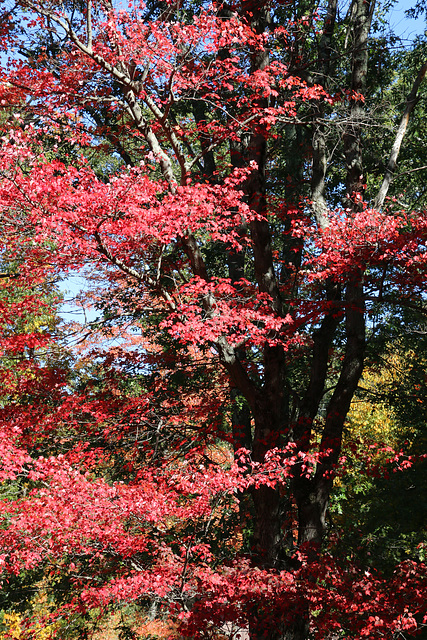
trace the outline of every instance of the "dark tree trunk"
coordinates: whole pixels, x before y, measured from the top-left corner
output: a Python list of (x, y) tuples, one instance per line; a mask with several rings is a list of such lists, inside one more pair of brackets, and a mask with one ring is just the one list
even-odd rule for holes
[[(365, 329), (363, 283), (360, 273), (353, 273), (348, 284), (326, 282), (323, 289), (326, 295), (324, 316), (313, 336), (312, 353), (307, 385), (298, 402), (298, 421), (290, 425), (289, 384), (285, 352), (281, 346), (265, 345), (262, 355), (262, 375), (256, 384), (242, 374), (246, 358), (244, 349), (235, 349), (227, 366), (233, 381), (232, 397), (237, 401), (240, 393), (247, 401), (243, 405), (236, 402), (233, 412), (233, 438), (235, 451), (242, 446), (249, 449), (254, 462), (262, 462), (269, 450), (293, 440), (301, 451), (309, 451), (313, 424), (323, 398), (329, 370), (330, 350), (339, 324), (345, 323), (344, 355), (338, 380), (328, 406), (320, 446), (321, 458), (312, 477), (296, 476), (291, 484), (298, 515), (298, 545), (308, 552), (308, 561), (317, 560), (326, 528), (327, 511), (332, 487), (334, 469), (340, 454), (343, 428), (350, 405), (362, 372), (365, 343)], [(266, 217), (265, 174), (267, 151), (266, 136), (259, 127), (255, 132), (244, 133), (230, 144), (232, 166), (243, 167), (254, 161), (256, 168), (243, 185), (246, 199), (251, 208), (263, 217), (251, 222), (248, 230), (252, 243), (254, 275), (260, 292), (269, 294), (272, 310), (280, 317), (288, 311), (282, 299), (273, 259), (273, 237)], [(253, 516), (252, 560), (256, 567), (274, 571), (289, 567), (291, 561), (286, 555), (283, 526), (287, 501), (276, 487), (261, 486), (252, 490)], [(251, 640), (307, 640), (309, 633), (308, 604), (301, 595), (301, 601), (293, 613), (269, 609), (267, 602), (255, 601), (248, 609)], [(319, 227), (325, 229), (329, 224), (326, 199), (327, 142), (321, 121), (325, 119), (322, 109), (314, 107), (313, 153), (312, 179), (313, 213)], [(355, 100), (350, 107), (350, 125), (344, 137), (344, 152), (346, 160), (348, 200), (355, 209), (363, 192), (363, 177), (361, 135), (362, 102)], [(373, 6), (363, 0), (354, 0), (350, 28), (352, 35), (352, 90), (363, 94), (367, 59), (367, 42)], [(330, 0), (319, 50), (319, 77), (327, 89), (337, 6), (336, 0)], [(269, 18), (264, 3), (250, 2), (245, 9), (253, 28), (261, 34), (268, 28)], [(234, 283), (245, 276), (245, 253), (229, 253), (228, 258), (229, 276)], [(268, 51), (256, 52), (251, 58), (252, 72), (264, 69), (269, 61)], [(295, 254), (294, 238), (283, 236), (282, 255), (286, 254), (287, 245)], [(294, 270), (282, 267), (282, 275), (295, 278)]]

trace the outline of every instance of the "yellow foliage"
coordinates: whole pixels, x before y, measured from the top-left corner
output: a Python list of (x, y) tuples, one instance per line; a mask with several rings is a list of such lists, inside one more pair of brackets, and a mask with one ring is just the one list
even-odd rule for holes
[(5, 632), (0, 635), (0, 640), (50, 640), (55, 637), (55, 629), (56, 625), (52, 624), (46, 626), (41, 623), (32, 624), (30, 631), (25, 628), (25, 618), (14, 612), (3, 614), (3, 623), (7, 628)]
[(48, 612), (49, 614), (45, 591), (41, 590), (32, 601), (34, 606), (34, 614), (31, 619), (31, 630), (27, 626), (28, 618), (13, 611), (9, 612), (3, 614), (3, 625), (6, 626), (6, 631), (0, 634), (0, 640), (50, 640), (55, 637), (56, 624), (47, 624), (41, 620)]
[[(407, 351), (403, 354), (398, 351), (387, 354), (387, 363), (379, 370), (367, 370), (363, 375), (360, 386), (366, 393), (366, 398), (353, 400), (348, 416), (348, 431), (351, 437), (359, 438), (368, 442), (386, 445), (393, 447), (398, 443), (401, 427), (393, 409), (387, 401), (380, 399), (385, 394), (393, 391), (399, 382), (404, 378), (407, 365), (415, 355), (412, 351)], [(409, 438), (412, 432), (409, 424), (405, 432)]]
[[(387, 353), (380, 369), (366, 369), (360, 383), (360, 387), (363, 391), (363, 397), (356, 397), (353, 401), (348, 414), (346, 428), (346, 436), (343, 450), (344, 458), (357, 459), (359, 464), (355, 464), (352, 471), (348, 468), (346, 473), (352, 476), (357, 476), (359, 467), (366, 463), (371, 466), (380, 465), (390, 458), (391, 450), (400, 450), (402, 439), (402, 422), (388, 399), (392, 398), (397, 389), (402, 388), (411, 368), (411, 363), (417, 359), (417, 355), (413, 350), (399, 348), (399, 345), (393, 345), (393, 350)], [(404, 438), (410, 441), (416, 430), (409, 424), (404, 424)], [(335, 482), (335, 486), (339, 486), (341, 481), (338, 477)]]
[(9, 613), (5, 613), (3, 617), (3, 624), (8, 627), (6, 633), (0, 635), (0, 640), (12, 639), (19, 639), (21, 636), (21, 616), (14, 612)]

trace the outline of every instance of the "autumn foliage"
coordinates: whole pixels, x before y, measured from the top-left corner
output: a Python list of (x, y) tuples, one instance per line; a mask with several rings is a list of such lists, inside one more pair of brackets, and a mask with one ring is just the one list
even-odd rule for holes
[[(385, 442), (352, 443), (346, 436), (365, 371), (381, 366), (396, 331), (389, 314), (410, 314), (410, 326), (420, 331), (425, 292), (427, 220), (423, 209), (402, 204), (392, 192), (385, 206), (376, 197), (383, 176), (366, 170), (363, 149), (369, 58), (374, 3), (355, 1), (348, 18), (345, 61), (338, 62), (331, 53), (345, 40), (334, 1), (301, 13), (282, 2), (174, 3), (47, 2), (24, 0), (3, 14), (3, 47), (9, 58), (2, 71), (0, 177), (1, 254), (0, 303), (0, 405), (1, 497), (0, 560), (3, 592), (28, 585), (46, 595), (42, 609), (28, 605), (19, 621), (21, 637), (86, 637), (96, 620), (131, 607), (150, 616), (165, 637), (289, 640), (411, 637), (427, 624), (425, 605), (426, 565), (411, 553), (389, 573), (360, 559), (355, 545), (343, 554), (339, 529), (330, 524), (332, 486), (345, 487), (357, 463), (368, 476), (382, 476), (423, 464), (423, 451)], [(93, 310), (86, 326), (59, 322), (59, 282), (79, 273), (87, 284), (84, 304)], [(137, 633), (121, 620), (118, 626), (122, 639)], [(343, 86), (333, 83), (333, 67)]]

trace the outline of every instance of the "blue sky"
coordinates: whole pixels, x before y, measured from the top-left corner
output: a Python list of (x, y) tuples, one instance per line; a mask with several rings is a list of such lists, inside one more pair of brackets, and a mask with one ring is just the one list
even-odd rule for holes
[(405, 11), (412, 8), (415, 3), (410, 0), (398, 0), (395, 6), (390, 10), (390, 16), (389, 20), (392, 28), (397, 34), (412, 41), (415, 36), (423, 33), (426, 28), (425, 16), (422, 16), (416, 20), (407, 18), (405, 15)]

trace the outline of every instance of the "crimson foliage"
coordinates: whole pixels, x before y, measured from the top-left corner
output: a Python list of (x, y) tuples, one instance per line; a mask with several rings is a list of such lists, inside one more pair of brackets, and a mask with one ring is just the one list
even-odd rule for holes
[[(410, 94), (383, 179), (365, 172), (361, 143), (375, 134), (368, 130), (370, 42), (375, 3), (355, 0), (347, 18), (340, 22), (335, 1), (301, 11), (282, 3), (244, 1), (233, 4), (131, 3), (116, 8), (107, 1), (57, 4), (27, 0), (4, 14), (3, 41), (12, 58), (2, 72), (1, 100), (5, 122), (1, 153), (0, 208), (3, 226), (5, 271), (0, 309), (4, 360), (0, 439), (5, 496), (1, 503), (0, 560), (5, 577), (43, 569), (46, 583), (61, 583), (62, 595), (52, 614), (61, 635), (60, 619), (129, 602), (159, 603), (179, 625), (178, 637), (206, 638), (249, 634), (251, 639), (303, 640), (307, 638), (391, 638), (414, 633), (423, 625), (425, 565), (403, 562), (388, 583), (376, 572), (335, 559), (326, 542), (328, 504), (340, 457), (346, 417), (363, 372), (367, 334), (387, 327), (387, 312), (401, 305), (421, 311), (426, 269), (424, 213), (391, 200), (384, 206), (403, 135), (425, 72), (423, 66)], [(70, 367), (46, 357), (56, 341), (47, 331), (10, 328), (10, 314), (35, 314), (33, 286), (78, 271), (91, 283), (92, 302), (101, 314), (86, 336), (85, 352)], [(19, 353), (17, 369), (9, 365)]]

